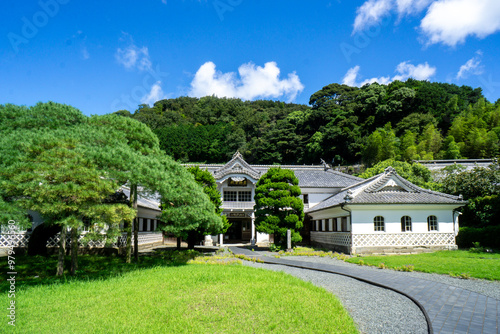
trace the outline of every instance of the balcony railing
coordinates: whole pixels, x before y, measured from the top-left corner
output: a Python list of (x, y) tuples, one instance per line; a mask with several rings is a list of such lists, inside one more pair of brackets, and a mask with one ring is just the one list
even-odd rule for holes
[(224, 201), (222, 205), (222, 208), (225, 209), (253, 209), (255, 202), (240, 202), (228, 201)]

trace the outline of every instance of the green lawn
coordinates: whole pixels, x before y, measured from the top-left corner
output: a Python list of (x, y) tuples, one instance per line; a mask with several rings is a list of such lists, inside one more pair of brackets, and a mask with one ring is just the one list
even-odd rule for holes
[[(38, 284), (33, 281), (26, 285), (20, 282), (16, 295), (16, 328), (12, 330), (5, 319), (0, 328), (20, 333), (357, 333), (354, 323), (337, 299), (325, 290), (285, 274), (247, 267), (236, 264), (220, 265), (187, 264), (172, 266), (158, 266), (93, 278), (84, 276), (65, 282), (60, 281), (49, 283), (48, 278)], [(6, 293), (1, 296), (3, 306), (8, 305), (9, 300)], [(112, 264), (109, 269), (115, 269)], [(22, 271), (18, 270), (20, 278)]]
[(466, 278), (471, 277), (492, 280), (500, 280), (500, 253), (473, 253), (461, 250), (454, 250), (452, 251), (440, 251), (432, 253), (426, 253), (410, 255), (363, 256), (361, 257), (354, 257), (346, 260), (347, 262), (356, 263), (363, 261), (365, 265), (380, 266), (382, 262), (387, 268), (396, 268), (410, 265), (414, 266), (414, 271), (428, 272), (444, 274)]

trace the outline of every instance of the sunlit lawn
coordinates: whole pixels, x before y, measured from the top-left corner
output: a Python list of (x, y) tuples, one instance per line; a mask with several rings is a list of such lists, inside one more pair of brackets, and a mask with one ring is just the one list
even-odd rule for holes
[(453, 250), (451, 251), (440, 251), (432, 253), (427, 253), (407, 255), (364, 256), (360, 257), (354, 257), (346, 260), (347, 262), (358, 263), (362, 260), (366, 265), (379, 266), (383, 263), (385, 267), (394, 268), (410, 265), (414, 266), (414, 271), (429, 272), (443, 274), (448, 274), (465, 278), (471, 277), (492, 280), (500, 280), (500, 253), (473, 253), (463, 250)]
[[(51, 281), (49, 277), (37, 283), (34, 279), (24, 283), (20, 281), (16, 297), (16, 328), (11, 332), (28, 333), (357, 333), (355, 325), (338, 300), (329, 292), (286, 274), (252, 268), (236, 264), (224, 265), (191, 264), (161, 265), (125, 270), (120, 265), (120, 258), (113, 259), (98, 257), (90, 261), (96, 267), (99, 258), (106, 262), (109, 270), (114, 271), (112, 275), (85, 275), (83, 267), (80, 273), (81, 277), (67, 281)], [(12, 331), (5, 320), (0, 327), (0, 332)], [(6, 293), (1, 297), (3, 306), (8, 304), (9, 300)], [(30, 262), (30, 257), (24, 257), (24, 262)], [(23, 275), (19, 266), (19, 276)]]

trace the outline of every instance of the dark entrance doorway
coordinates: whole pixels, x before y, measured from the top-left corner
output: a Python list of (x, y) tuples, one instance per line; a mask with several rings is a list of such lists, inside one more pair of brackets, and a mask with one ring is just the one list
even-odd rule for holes
[(251, 238), (251, 219), (229, 219), (229, 222), (232, 224), (224, 235), (224, 243), (233, 243), (250, 242)]

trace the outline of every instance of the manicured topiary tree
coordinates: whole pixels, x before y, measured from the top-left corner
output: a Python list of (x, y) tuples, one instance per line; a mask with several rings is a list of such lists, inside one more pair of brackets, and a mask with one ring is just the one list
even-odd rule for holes
[(299, 182), (293, 171), (279, 168), (270, 168), (268, 172), (261, 177), (257, 183), (255, 193), (255, 226), (257, 231), (270, 234), (274, 233), (275, 243), (283, 245), (286, 243), (286, 232), (290, 228), (292, 237), (292, 243), (300, 242), (302, 238), (299, 231), (303, 226), (304, 213), (302, 200), (299, 198), (301, 191), (298, 185)]

